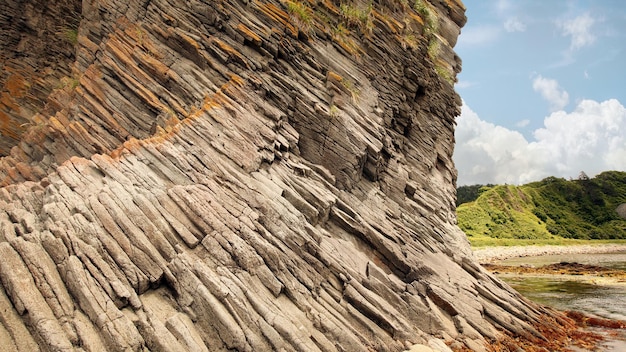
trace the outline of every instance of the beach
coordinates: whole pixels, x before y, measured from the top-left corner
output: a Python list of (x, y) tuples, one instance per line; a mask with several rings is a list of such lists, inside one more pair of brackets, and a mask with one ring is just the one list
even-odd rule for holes
[(547, 255), (572, 254), (612, 253), (626, 251), (626, 244), (586, 244), (584, 245), (567, 245), (561, 246), (557, 245), (525, 246), (514, 246), (490, 247), (478, 248), (473, 250), (475, 256), (480, 263), (492, 263), (511, 258), (535, 256)]
[[(573, 351), (583, 352), (596, 351), (626, 351), (626, 338), (624, 334), (623, 303), (624, 271), (611, 269), (576, 263), (562, 262), (544, 266), (527, 265), (515, 266), (503, 265), (502, 261), (509, 259), (540, 256), (617, 253), (626, 252), (626, 244), (587, 244), (583, 245), (549, 245), (486, 247), (473, 250), (477, 259), (488, 270), (495, 273), (506, 281), (514, 285), (524, 296), (541, 304), (550, 306), (563, 311), (569, 316), (581, 312), (585, 318), (578, 322), (579, 326), (584, 327), (584, 331), (598, 334), (602, 338), (596, 347), (571, 346)], [(595, 324), (589, 319), (599, 319), (600, 324)], [(529, 263), (539, 258), (529, 259)]]

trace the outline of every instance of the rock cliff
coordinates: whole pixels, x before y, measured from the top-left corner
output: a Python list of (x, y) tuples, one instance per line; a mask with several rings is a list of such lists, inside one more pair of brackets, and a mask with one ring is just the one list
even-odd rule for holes
[(509, 338), (538, 344), (570, 321), (556, 313), (531, 304), (477, 265), (454, 214), (456, 172), (452, 160), (455, 120), (460, 102), (452, 85), (461, 63), (452, 48), (465, 21), (464, 6), (457, 0), (406, 1), (172, 0), (66, 0), (62, 1), (14, 0), (0, 4), (0, 87), (1, 158), (0, 163), (0, 339), (7, 350), (40, 351), (362, 351), (441, 350), (484, 350)]

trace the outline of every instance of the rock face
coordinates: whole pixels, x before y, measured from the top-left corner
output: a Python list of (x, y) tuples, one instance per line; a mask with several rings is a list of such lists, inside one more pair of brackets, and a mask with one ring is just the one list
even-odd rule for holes
[[(417, 1), (413, 7), (393, 0), (371, 2), (226, 0), (212, 1), (149, 0), (138, 2), (103, 0), (50, 2), (28, 0), (3, 2), (2, 85), (2, 146), (15, 146), (0, 162), (0, 339), (7, 350), (28, 351), (226, 351), (401, 351), (418, 343), (436, 350), (486, 349), (486, 343), (510, 335), (533, 341), (544, 338), (536, 328), (559, 316), (529, 303), (477, 265), (463, 233), (456, 226), (454, 207), (456, 173), (452, 161), (454, 123), (460, 101), (451, 84), (461, 65), (452, 48), (465, 21), (463, 4), (454, 0)], [(69, 25), (79, 16), (72, 51), (52, 49), (54, 35), (48, 23), (62, 13)], [(19, 89), (13, 89), (16, 75), (21, 75)]]
[[(1, 1), (0, 6), (0, 91), (0, 156), (6, 156), (12, 147), (17, 144), (21, 136), (30, 126), (41, 122), (44, 117), (55, 113), (58, 106), (46, 105), (53, 90), (64, 85), (73, 85), (71, 64), (74, 60), (74, 53), (78, 28), (81, 17), (81, 1), (71, 0), (46, 1), (42, 0), (29, 0), (27, 1)], [(32, 118), (37, 114), (41, 114), (41, 118)]]

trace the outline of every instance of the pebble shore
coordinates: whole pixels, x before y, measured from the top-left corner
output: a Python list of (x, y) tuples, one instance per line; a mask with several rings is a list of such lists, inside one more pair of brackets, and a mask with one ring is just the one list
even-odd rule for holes
[(591, 244), (589, 245), (577, 245), (557, 246), (553, 245), (535, 246), (523, 246), (489, 247), (474, 249), (474, 255), (480, 263), (491, 263), (511, 258), (535, 256), (548, 255), (568, 254), (607, 253), (626, 251), (626, 244)]

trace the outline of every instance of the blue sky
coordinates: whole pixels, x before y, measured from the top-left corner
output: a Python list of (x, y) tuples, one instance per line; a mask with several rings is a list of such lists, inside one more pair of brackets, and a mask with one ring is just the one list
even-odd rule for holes
[(590, 176), (606, 170), (626, 170), (626, 52), (626, 0), (584, 0), (464, 0), (468, 19), (455, 49), (463, 62), (463, 71), (459, 74), (456, 88), (463, 100), (462, 114), (457, 120), (455, 160), (459, 173), (458, 184), (493, 183), (521, 184), (538, 180), (548, 176), (577, 177), (582, 170)]

